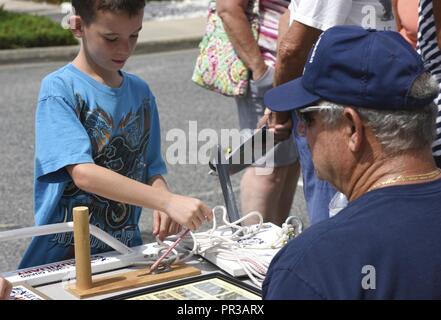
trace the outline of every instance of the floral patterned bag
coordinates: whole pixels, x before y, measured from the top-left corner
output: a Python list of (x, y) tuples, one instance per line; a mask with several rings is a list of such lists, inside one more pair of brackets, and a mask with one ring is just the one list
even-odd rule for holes
[[(212, 0), (209, 4), (209, 10), (206, 31), (199, 45), (200, 54), (197, 59), (192, 78), (192, 81), (205, 88), (227, 96), (244, 96), (247, 92), (250, 72), (237, 55), (224, 29), (222, 19), (216, 14), (216, 1)], [(254, 36), (257, 40), (259, 25), (259, 0), (250, 0), (247, 11), (247, 15)]]

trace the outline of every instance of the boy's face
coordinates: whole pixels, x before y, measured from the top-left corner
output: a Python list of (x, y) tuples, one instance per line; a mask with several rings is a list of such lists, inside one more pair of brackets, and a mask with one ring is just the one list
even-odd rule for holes
[(92, 59), (94, 64), (107, 71), (117, 71), (121, 69), (134, 50), (137, 42), (139, 32), (142, 28), (142, 24), (144, 11), (140, 10), (138, 14), (130, 17), (125, 13), (118, 13), (99, 10), (96, 14), (95, 19), (88, 25), (83, 25), (83, 30), (80, 36), (83, 40), (84, 49), (87, 55)]

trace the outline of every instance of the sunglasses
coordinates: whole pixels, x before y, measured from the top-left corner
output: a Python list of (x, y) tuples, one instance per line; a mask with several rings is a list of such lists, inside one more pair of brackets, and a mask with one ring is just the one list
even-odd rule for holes
[(336, 109), (336, 107), (335, 106), (325, 105), (322, 105), (318, 106), (310, 106), (302, 109), (296, 110), (296, 115), (299, 121), (306, 125), (307, 126), (311, 125), (313, 121), (313, 118), (311, 114), (313, 112), (317, 112), (323, 110), (329, 110)]

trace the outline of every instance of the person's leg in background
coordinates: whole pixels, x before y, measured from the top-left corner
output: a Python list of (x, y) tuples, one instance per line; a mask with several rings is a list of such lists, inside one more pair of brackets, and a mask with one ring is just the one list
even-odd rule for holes
[[(241, 208), (242, 216), (252, 211), (259, 211), (263, 216), (265, 222), (271, 222), (277, 225), (281, 226), (289, 215), (298, 181), (299, 173), (299, 166), (297, 160), (295, 163), (280, 167), (275, 167), (271, 174), (265, 175), (259, 172), (262, 168), (257, 168), (253, 167), (246, 169), (241, 181)], [(250, 219), (247, 224), (257, 223), (258, 219)]]
[[(241, 212), (243, 216), (252, 211), (258, 211), (263, 215), (264, 221), (274, 223), (281, 226), (289, 215), (296, 188), (299, 175), (299, 165), (297, 159), (297, 153), (293, 137), (278, 144), (275, 148), (273, 153), (269, 153), (268, 157), (258, 160), (258, 165), (247, 168), (243, 175), (240, 188)], [(240, 126), (244, 139), (250, 136), (255, 128), (259, 120), (264, 115), (263, 95), (265, 91), (272, 87), (272, 69), (268, 67), (268, 70), (262, 78), (256, 81), (251, 81), (248, 96), (236, 98), (238, 110)], [(258, 219), (251, 219), (244, 223), (251, 224), (258, 222)], [(263, 168), (266, 162), (271, 168)], [(270, 160), (266, 159), (271, 156), (275, 157)]]

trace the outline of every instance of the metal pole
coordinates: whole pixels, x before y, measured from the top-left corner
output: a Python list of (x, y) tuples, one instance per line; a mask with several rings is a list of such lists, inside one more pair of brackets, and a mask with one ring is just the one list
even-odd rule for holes
[(241, 217), (238, 210), (236, 203), (235, 196), (233, 191), (229, 174), (229, 166), (227, 162), (222, 153), (222, 148), (219, 144), (217, 147), (217, 152), (216, 171), (217, 171), (222, 190), (222, 192), (226, 206), (228, 217), (230, 222), (238, 221)]

